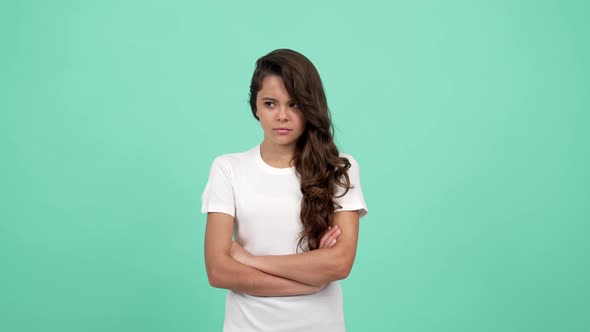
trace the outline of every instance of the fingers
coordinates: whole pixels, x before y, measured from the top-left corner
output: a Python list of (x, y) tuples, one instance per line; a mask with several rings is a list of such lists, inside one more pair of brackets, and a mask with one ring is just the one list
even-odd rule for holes
[(320, 241), (319, 249), (326, 248), (328, 248), (334, 246), (336, 242), (336, 238), (341, 234), (341, 230), (338, 226), (332, 227), (330, 226), (326, 232), (322, 237)]
[(332, 239), (327, 241), (328, 246), (330, 247), (334, 246), (337, 240), (336, 240), (340, 235), (342, 231), (341, 230), (338, 226), (335, 226), (335, 230), (333, 234), (331, 235)]
[(325, 247), (325, 245), (328, 238), (330, 234), (333, 230), (332, 231), (331, 226), (329, 226), (327, 231), (324, 234), (320, 240), (319, 246), (318, 249), (326, 248)]

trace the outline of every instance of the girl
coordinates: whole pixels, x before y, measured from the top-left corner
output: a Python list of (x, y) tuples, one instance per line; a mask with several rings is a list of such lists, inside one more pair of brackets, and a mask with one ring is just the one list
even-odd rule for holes
[(211, 166), (208, 181), (201, 198), (202, 212), (208, 214), (205, 239), (205, 261), (209, 282), (214, 287), (228, 289), (223, 332), (248, 332), (261, 331), (284, 332), (344, 332), (345, 328), (341, 287), (338, 281), (347, 277), (351, 271), (356, 254), (359, 219), (369, 213), (361, 189), (359, 165), (351, 155), (339, 152), (333, 141), (333, 128), (321, 79), (315, 67), (304, 55), (289, 49), (277, 49), (257, 60), (250, 87), (250, 106), (254, 117), (260, 122), (264, 135), (263, 142), (244, 152), (223, 154), (215, 158)]

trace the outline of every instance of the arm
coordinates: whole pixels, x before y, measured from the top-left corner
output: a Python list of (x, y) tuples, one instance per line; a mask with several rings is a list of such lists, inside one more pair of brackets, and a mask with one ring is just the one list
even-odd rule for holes
[(321, 285), (337, 280), (344, 279), (350, 274), (356, 254), (359, 228), (359, 215), (358, 211), (341, 211), (335, 213), (333, 220), (333, 225), (338, 227), (341, 231), (337, 242), (332, 247), (319, 249), (297, 254), (285, 255), (270, 255), (264, 256), (240, 255), (240, 261), (261, 271), (274, 275), (294, 280), (311, 285)]
[(232, 244), (233, 224), (234, 220), (232, 216), (224, 213), (208, 212), (205, 240), (205, 263), (210, 285), (214, 287), (228, 289), (256, 296), (278, 296), (297, 295), (315, 293), (326, 285), (311, 285), (265, 273), (249, 266), (242, 264), (230, 257), (230, 252)]

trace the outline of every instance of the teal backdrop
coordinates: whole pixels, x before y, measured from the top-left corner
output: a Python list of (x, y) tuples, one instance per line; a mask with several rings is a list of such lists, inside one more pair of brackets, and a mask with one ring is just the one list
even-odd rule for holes
[(347, 331), (459, 332), (590, 331), (589, 159), (590, 123), (589, 8), (587, 1), (164, 1), (22, 1), (0, 3), (0, 142), (2, 161), (0, 165), (0, 331), (33, 331), (221, 331), (226, 290), (211, 288), (206, 277), (203, 251), (206, 216), (200, 213), (200, 200), (212, 160), (216, 155), (247, 150), (262, 141), (262, 130), (248, 108), (248, 87), (256, 59), (276, 48), (293, 48), (313, 61), (322, 76), (335, 127), (335, 139), (340, 151), (354, 155), (360, 163), (363, 189), (370, 213), (362, 220), (357, 258), (351, 275), (342, 281)]

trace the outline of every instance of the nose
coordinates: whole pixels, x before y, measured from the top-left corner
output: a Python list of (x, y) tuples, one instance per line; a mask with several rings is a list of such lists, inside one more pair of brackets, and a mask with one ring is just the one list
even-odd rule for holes
[(287, 119), (287, 111), (285, 107), (279, 107), (278, 110), (276, 118), (279, 122), (282, 122)]

